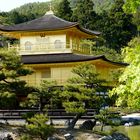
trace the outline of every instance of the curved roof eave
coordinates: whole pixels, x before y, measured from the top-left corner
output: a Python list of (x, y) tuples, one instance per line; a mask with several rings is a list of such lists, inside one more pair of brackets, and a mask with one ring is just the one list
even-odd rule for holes
[(0, 31), (7, 32), (28, 32), (26, 31), (35, 32), (48, 31), (54, 31), (68, 29), (76, 26), (77, 24), (76, 25), (68, 26), (64, 28), (48, 29), (32, 29), (26, 30), (28, 29), (24, 30), (14, 30), (2, 29), (0, 26)]
[(70, 22), (62, 19), (51, 14), (52, 15), (45, 15), (39, 18), (26, 22), (14, 25), (4, 26), (0, 26), (0, 30), (3, 32), (28, 32), (26, 31), (31, 32), (48, 31), (64, 30), (70, 28), (75, 27), (79, 30), (87, 34), (92, 35), (99, 35), (100, 33), (101, 32), (93, 31), (89, 30), (84, 28), (80, 26), (78, 22)]
[(123, 67), (130, 65), (127, 63), (119, 62), (115, 62), (108, 59), (103, 55), (99, 56), (101, 57), (101, 59), (112, 64), (118, 65), (121, 66), (125, 66)]
[(0, 26), (0, 30), (5, 31), (13, 32), (14, 31), (30, 31), (45, 30), (51, 30), (63, 28), (68, 27), (74, 26), (78, 24), (77, 22), (71, 22), (67, 21), (55, 16), (56, 15), (49, 14), (51, 15), (45, 15), (39, 18), (33, 20), (18, 24), (5, 26)]
[(48, 64), (52, 63), (50, 64), (61, 63), (65, 63), (78, 62), (82, 62), (98, 60), (100, 59), (111, 64), (116, 65), (122, 67), (124, 67), (128, 65), (128, 64), (120, 62), (114, 62), (107, 59), (104, 55), (94, 56), (82, 55), (70, 53), (64, 53), (66, 54), (61, 53), (63, 54), (53, 54), (49, 55), (51, 54), (34, 55), (23, 55), (22, 58), (22, 62), (25, 64)]
[(98, 31), (95, 31), (91, 30), (81, 27), (79, 24), (77, 25), (80, 30), (91, 35), (93, 35), (93, 34), (98, 36), (99, 35), (102, 33)]

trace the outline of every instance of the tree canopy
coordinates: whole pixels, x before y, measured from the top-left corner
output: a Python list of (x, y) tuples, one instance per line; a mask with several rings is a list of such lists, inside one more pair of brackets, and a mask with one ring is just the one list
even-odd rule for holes
[(124, 10), (129, 13), (137, 13), (135, 12), (139, 9), (137, 8), (140, 8), (140, 1), (138, 0), (126, 0), (125, 4), (124, 5)]
[(93, 9), (94, 4), (92, 0), (83, 0), (85, 1), (79, 0), (77, 3), (75, 8), (74, 9), (73, 16), (73, 20), (78, 22), (79, 23), (84, 27), (88, 29), (93, 29), (95, 26), (94, 25), (98, 17), (94, 10)]
[(62, 0), (59, 4), (58, 6), (56, 15), (59, 17), (61, 17), (63, 19), (70, 21), (72, 16), (72, 10), (70, 6), (70, 2), (67, 0)]
[(124, 49), (123, 48), (123, 53), (125, 57), (124, 60), (126, 62), (130, 64), (125, 69), (122, 75), (120, 76), (119, 81), (119, 85), (111, 91), (111, 95), (115, 95), (115, 93), (118, 97), (116, 104), (119, 106), (126, 106), (134, 108), (140, 108), (140, 74), (140, 68), (139, 70), (140, 64), (140, 45), (140, 38), (134, 38), (129, 44), (129, 46)]
[[(102, 87), (102, 86), (105, 81), (105, 80), (99, 78), (99, 74), (96, 72), (95, 68), (92, 64), (84, 63), (86, 64), (77, 65), (79, 66), (75, 67), (72, 71), (75, 75), (76, 76), (68, 80), (68, 83), (64, 88), (62, 93), (60, 93), (60, 96), (62, 100), (63, 106), (68, 113), (74, 113), (76, 116), (71, 123), (70, 122), (69, 128), (73, 128), (74, 127), (76, 122), (81, 116), (83, 114), (86, 112), (86, 108), (97, 109), (97, 113), (99, 109), (100, 109), (104, 102), (103, 97), (97, 95), (96, 93), (101, 91), (103, 92), (107, 90)], [(98, 105), (97, 103), (98, 101)]]
[(122, 8), (124, 3), (123, 0), (115, 0), (115, 2), (111, 9), (110, 9), (109, 13), (103, 13), (100, 22), (99, 22), (102, 33), (103, 38), (105, 39), (105, 43), (106, 47), (116, 49), (114, 50), (120, 51), (121, 49), (122, 48), (127, 45), (127, 44), (136, 34), (136, 27), (132, 22), (132, 15), (124, 13), (123, 9)]
[[(16, 51), (4, 49), (0, 49), (0, 82), (0, 90), (1, 100), (3, 97), (8, 99), (7, 100), (8, 101), (9, 96), (10, 97), (13, 98), (15, 94), (16, 95), (22, 95), (26, 96), (28, 93), (32, 92), (33, 88), (27, 86), (25, 81), (19, 79), (21, 78), (18, 77), (29, 75), (27, 74), (32, 74), (33, 71), (29, 69), (23, 67), (23, 64), (21, 63), (21, 59), (19, 55), (16, 52)], [(10, 104), (10, 101), (9, 103), (7, 102), (8, 104)], [(6, 100), (5, 99), (5, 104), (6, 102)]]

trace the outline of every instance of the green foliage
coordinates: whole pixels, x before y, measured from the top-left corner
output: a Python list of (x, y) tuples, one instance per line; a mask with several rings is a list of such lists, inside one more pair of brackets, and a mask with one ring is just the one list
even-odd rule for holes
[(69, 102), (64, 102), (63, 105), (66, 111), (66, 112), (73, 113), (77, 113), (75, 114), (81, 113), (81, 114), (85, 113), (84, 104), (82, 102), (70, 101), (72, 102), (67, 101)]
[[(0, 92), (3, 93), (8, 93), (13, 94), (13, 96), (21, 94), (27, 95), (28, 93), (33, 91), (34, 90), (33, 88), (26, 85), (26, 82), (19, 79), (20, 76), (25, 76), (29, 74), (32, 74), (32, 71), (26, 68), (23, 68), (23, 64), (21, 63), (21, 59), (19, 55), (16, 52), (16, 51), (4, 49), (0, 49), (0, 59), (1, 57), (0, 66), (0, 70), (1, 68), (0, 75)], [(13, 102), (11, 100), (11, 103), (9, 100), (9, 105)], [(15, 105), (14, 102), (13, 105), (10, 106), (13, 107)]]
[(115, 62), (122, 62), (123, 60), (123, 58), (121, 54), (114, 49), (113, 48), (109, 48), (104, 46), (100, 46), (98, 47), (93, 47), (92, 52), (93, 55), (103, 55), (108, 59)]
[(108, 48), (112, 48), (118, 51), (122, 50), (120, 49), (122, 48), (127, 45), (127, 44), (132, 38), (132, 37), (136, 35), (136, 27), (133, 23), (132, 25), (132, 15), (124, 13), (122, 7), (124, 3), (124, 1), (122, 0), (115, 0), (115, 4), (112, 7), (108, 13), (104, 13), (100, 16), (102, 17), (100, 22), (98, 22), (99, 24), (99, 26), (102, 32), (102, 36), (105, 40), (106, 41), (105, 44)]
[(39, 17), (45, 14), (47, 10), (48, 12), (49, 10), (49, 3), (47, 2), (35, 2), (33, 3), (28, 3), (21, 6), (20, 7), (13, 10), (11, 12), (15, 11), (19, 13), (20, 15), (29, 16), (30, 14), (30, 18), (32, 18), (31, 15), (34, 15), (35, 17)]
[(33, 92), (27, 95), (27, 99), (23, 102), (20, 103), (21, 108), (22, 107), (29, 108), (34, 107), (38, 107), (39, 101), (39, 99), (37, 95), (37, 92)]
[(22, 115), (22, 118), (25, 119), (27, 123), (32, 123), (28, 120), (31, 118), (37, 113), (34, 112), (27, 112), (27, 113)]
[(140, 9), (138, 9), (134, 15), (133, 13), (133, 23), (137, 26), (137, 30), (138, 34), (137, 32), (138, 36), (140, 36)]
[(0, 19), (1, 24), (5, 25), (22, 23), (27, 21), (32, 20), (45, 14), (47, 10), (48, 12), (49, 8), (49, 3), (47, 2), (38, 3), (40, 2), (33, 2), (35, 3), (31, 3), (25, 4), (23, 5), (18, 8), (16, 8), (7, 13), (3, 12), (0, 13), (1, 17), (1, 21)]
[(60, 95), (62, 99), (63, 105), (66, 111), (72, 113), (84, 113), (85, 111), (85, 105), (84, 103), (85, 101), (90, 99), (89, 95), (90, 96), (93, 95), (92, 92), (92, 90), (88, 89), (85, 88), (80, 85), (79, 86), (77, 85), (69, 85), (65, 86), (64, 90)]
[(61, 89), (61, 87), (57, 86), (57, 85), (56, 81), (49, 81), (43, 80), (39, 88), (38, 86), (36, 91), (29, 94), (28, 93), (27, 100), (21, 103), (21, 106), (24, 107), (39, 107), (40, 109), (40, 111), (42, 111), (44, 107), (51, 108), (51, 109), (53, 108), (57, 108), (59, 103), (60, 103), (59, 94), (59, 93)]
[(84, 27), (88, 29), (94, 29), (95, 26), (94, 25), (97, 19), (98, 19), (98, 15), (94, 12), (93, 8), (94, 4), (92, 0), (86, 0), (82, 1), (84, 0), (79, 0), (77, 3), (77, 4), (74, 10), (73, 11), (73, 21), (78, 21), (78, 23), (79, 23)]
[(96, 91), (99, 87), (99, 90), (101, 86), (104, 82), (105, 84), (105, 80), (99, 78), (99, 73), (96, 72), (95, 66), (91, 64), (86, 63), (84, 64), (78, 65), (77, 67), (73, 68), (72, 72), (78, 76), (79, 77), (76, 77), (72, 79), (69, 80), (71, 84), (72, 83), (79, 84), (83, 84), (92, 88), (96, 88)]
[(26, 125), (26, 127), (30, 133), (31, 134), (35, 135), (35, 136), (39, 137), (43, 140), (47, 140), (48, 137), (53, 134), (54, 130), (55, 129), (51, 126), (46, 124), (46, 123), (48, 120), (47, 116), (46, 116), (42, 114), (35, 114), (35, 116), (31, 118), (28, 119), (29, 122), (31, 122), (31, 124)]
[(32, 140), (31, 136), (29, 134), (25, 134), (21, 136), (20, 139), (21, 140)]
[(119, 81), (119, 85), (111, 91), (111, 95), (115, 95), (115, 93), (118, 97), (117, 102), (116, 101), (117, 106), (127, 106), (133, 108), (140, 108), (140, 97), (139, 99), (140, 93), (140, 87), (139, 83), (140, 83), (139, 79), (140, 75), (140, 68), (139, 70), (140, 65), (139, 61), (140, 57), (139, 53), (140, 49), (140, 38), (136, 38), (130, 42), (128, 47), (127, 47), (123, 50), (123, 54), (125, 55), (124, 61), (128, 63), (129, 63), (129, 65), (124, 71), (122, 75), (120, 76)]
[(108, 124), (106, 125), (113, 125), (111, 126), (118, 125), (118, 124), (113, 122), (113, 119), (119, 119), (120, 118), (119, 114), (116, 114), (116, 112), (112, 112), (112, 109), (111, 111), (108, 107), (108, 109), (104, 109), (100, 110), (99, 114), (94, 116), (96, 117), (95, 118), (101, 122), (101, 131), (103, 131), (103, 130), (104, 125)]
[(114, 0), (105, 0), (107, 1), (101, 0), (93, 0), (94, 4), (94, 8), (95, 12), (99, 14), (103, 13), (103, 11), (104, 11), (108, 12), (111, 8), (114, 3)]
[(138, 0), (126, 0), (126, 1), (123, 8), (124, 8), (125, 12), (132, 13), (136, 13), (137, 9), (140, 7), (140, 1)]
[(91, 54), (95, 56), (96, 55), (103, 55), (108, 59), (115, 62), (122, 62), (123, 60), (123, 55), (122, 57), (121, 53), (117, 52), (115, 49), (106, 47), (101, 45), (104, 45), (102, 44), (97, 43), (103, 38), (98, 38), (98, 40), (96, 42), (92, 40), (88, 40), (86, 39), (81, 41), (81, 44), (90, 48), (91, 48)]
[(0, 93), (0, 109), (10, 109), (15, 108), (15, 106), (19, 105), (17, 103), (17, 98), (15, 94), (14, 93), (4, 92), (2, 93)]
[(11, 78), (16, 79), (18, 77), (22, 76), (26, 76), (28, 74), (32, 74), (32, 71), (28, 69), (23, 68), (23, 64), (21, 62), (21, 58), (17, 53), (17, 52), (13, 50), (1, 49), (0, 50), (0, 56), (1, 60), (0, 62), (1, 70), (1, 74), (4, 74), (6, 78)]
[(120, 107), (110, 107), (113, 112), (118, 112), (122, 115), (124, 116), (125, 115), (135, 113), (139, 111), (139, 109), (136, 109), (128, 107), (122, 107), (124, 108)]
[(70, 4), (68, 0), (62, 0), (59, 4), (57, 8), (57, 12), (56, 15), (61, 18), (66, 20), (70, 21), (72, 16), (72, 10), (70, 6)]
[[(75, 75), (73, 78), (68, 80), (68, 84), (64, 87), (64, 90), (61, 94), (60, 92), (60, 97), (61, 97), (63, 102), (63, 106), (64, 106), (66, 111), (72, 113), (84, 113), (86, 108), (86, 107), (91, 108), (100, 108), (103, 100), (102, 99), (102, 98), (96, 95), (97, 90), (98, 91), (102, 91), (101, 85), (102, 87), (102, 85), (105, 81), (98, 78), (98, 74), (96, 73), (95, 68), (93, 65), (89, 64), (81, 64), (74, 68), (72, 71)], [(98, 104), (95, 103), (99, 102), (98, 103)]]

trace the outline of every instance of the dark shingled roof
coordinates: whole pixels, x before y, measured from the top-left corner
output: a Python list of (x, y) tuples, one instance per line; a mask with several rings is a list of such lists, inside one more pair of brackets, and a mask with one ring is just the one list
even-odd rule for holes
[(100, 33), (100, 32), (88, 30), (79, 26), (80, 25), (76, 22), (71, 22), (67, 21), (55, 16), (56, 15), (50, 14), (46, 14), (48, 15), (45, 15), (39, 18), (35, 19), (31, 21), (26, 22), (19, 24), (7, 26), (0, 26), (0, 30), (3, 31), (9, 32), (20, 31), (50, 31), (64, 29), (76, 26), (79, 29), (84, 32), (89, 33), (87, 34), (92, 34), (99, 35)]
[(69, 53), (62, 53), (60, 54), (48, 54), (32, 55), (23, 55), (22, 58), (22, 62), (25, 64), (42, 64), (57, 63), (61, 63), (76, 62), (80, 62), (94, 60), (101, 59), (110, 63), (121, 66), (127, 66), (127, 64), (125, 63), (114, 62), (107, 59), (104, 55), (98, 56), (84, 55)]

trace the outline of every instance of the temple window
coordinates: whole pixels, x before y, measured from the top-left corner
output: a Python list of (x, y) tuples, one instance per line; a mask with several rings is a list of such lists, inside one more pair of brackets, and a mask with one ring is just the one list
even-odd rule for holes
[(55, 40), (54, 45), (54, 46), (56, 49), (64, 47), (62, 45), (62, 44), (61, 40)]
[(25, 50), (31, 50), (32, 46), (32, 43), (28, 41), (26, 41), (25, 44)]

